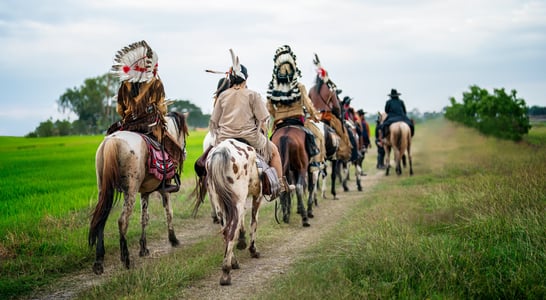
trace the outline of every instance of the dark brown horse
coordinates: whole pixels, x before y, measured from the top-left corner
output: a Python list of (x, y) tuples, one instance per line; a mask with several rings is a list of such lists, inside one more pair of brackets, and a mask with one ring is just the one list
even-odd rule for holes
[[(149, 152), (147, 144), (139, 133), (128, 131), (118, 131), (107, 136), (100, 145), (96, 153), (96, 170), (98, 190), (98, 202), (92, 216), (88, 239), (90, 247), (96, 244), (96, 259), (92, 268), (96, 274), (102, 274), (105, 254), (104, 243), (104, 228), (114, 202), (119, 198), (120, 192), (124, 194), (123, 210), (118, 220), (121, 260), (126, 268), (130, 268), (130, 260), (127, 239), (128, 222), (133, 210), (137, 193), (141, 193), (141, 221), (142, 231), (140, 241), (140, 257), (149, 255), (146, 239), (145, 229), (148, 222), (148, 200), (151, 193), (157, 190), (161, 194), (166, 215), (169, 240), (172, 246), (177, 246), (179, 242), (175, 235), (172, 223), (173, 213), (170, 203), (170, 195), (159, 188), (162, 182), (149, 172), (148, 165)], [(172, 112), (166, 116), (168, 131), (182, 147), (185, 147), (185, 141), (188, 131), (184, 115)], [(179, 167), (183, 164), (181, 160)]]
[[(302, 223), (304, 227), (310, 226), (308, 219), (314, 217), (312, 212), (313, 202), (313, 198), (309, 192), (306, 211), (304, 206), (303, 199), (305, 195), (305, 190), (307, 186), (307, 178), (310, 177), (308, 173), (309, 159), (308, 155), (306, 151), (305, 142), (306, 134), (304, 130), (297, 126), (290, 125), (278, 128), (274, 131), (271, 139), (278, 149), (280, 154), (283, 168), (283, 175), (287, 178), (290, 183), (296, 185), (297, 207), (297, 212), (302, 216)], [(291, 193), (281, 193), (281, 205), (283, 213), (283, 220), (286, 224), (289, 222), (291, 206)]]

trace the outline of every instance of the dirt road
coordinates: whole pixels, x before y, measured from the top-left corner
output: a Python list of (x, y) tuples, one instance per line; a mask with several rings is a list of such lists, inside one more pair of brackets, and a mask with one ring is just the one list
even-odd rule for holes
[[(221, 271), (219, 262), (218, 272), (214, 272), (211, 276), (197, 282), (191, 287), (180, 292), (179, 298), (190, 299), (240, 299), (247, 298), (258, 293), (272, 280), (278, 276), (282, 276), (301, 255), (305, 251), (320, 241), (335, 224), (339, 223), (357, 202), (363, 199), (363, 193), (378, 182), (384, 176), (384, 172), (373, 169), (363, 179), (364, 192), (356, 192), (356, 186), (353, 179), (349, 184), (350, 192), (343, 192), (341, 187), (338, 187), (338, 196), (341, 200), (319, 199), (319, 207), (314, 209), (315, 218), (311, 220), (312, 226), (307, 228), (296, 226), (284, 228), (279, 234), (279, 241), (272, 245), (258, 243), (258, 248), (261, 253), (260, 259), (252, 259), (247, 255), (239, 255), (238, 259), (242, 268), (232, 271), (232, 286), (219, 286), (219, 278)], [(109, 280), (110, 276), (120, 266), (116, 265), (105, 265), (105, 273), (101, 276), (97, 276), (86, 269), (76, 274), (72, 274), (52, 285), (35, 292), (29, 299), (74, 299), (78, 293)], [(218, 231), (218, 225), (213, 224), (207, 216), (195, 222), (188, 224), (187, 230), (177, 232), (178, 238), (186, 244), (191, 244)], [(177, 250), (169, 246), (166, 240), (159, 240), (150, 243), (151, 257), (159, 257)], [(301, 222), (299, 216), (293, 214), (292, 218), (293, 222)]]

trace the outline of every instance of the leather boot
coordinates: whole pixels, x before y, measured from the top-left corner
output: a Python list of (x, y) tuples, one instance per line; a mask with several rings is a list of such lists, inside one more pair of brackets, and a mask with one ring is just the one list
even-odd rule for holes
[(281, 177), (283, 178), (279, 178), (280, 188), (280, 193), (287, 192), (291, 192), (295, 190), (295, 186), (293, 185), (288, 184), (288, 182), (285, 176)]

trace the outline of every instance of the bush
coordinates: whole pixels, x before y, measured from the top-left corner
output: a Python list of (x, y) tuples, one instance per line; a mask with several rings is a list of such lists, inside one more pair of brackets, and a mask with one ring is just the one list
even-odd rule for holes
[(451, 106), (446, 108), (445, 116), (449, 119), (477, 129), (484, 134), (494, 136), (499, 138), (517, 141), (521, 140), (523, 136), (528, 133), (531, 127), (527, 113), (528, 109), (524, 99), (518, 98), (516, 90), (512, 90), (508, 95), (503, 88), (494, 90), (492, 95), (486, 89), (482, 89), (475, 85), (470, 87), (470, 92), (463, 92), (463, 103), (461, 104), (456, 102), (455, 98), (450, 98)]

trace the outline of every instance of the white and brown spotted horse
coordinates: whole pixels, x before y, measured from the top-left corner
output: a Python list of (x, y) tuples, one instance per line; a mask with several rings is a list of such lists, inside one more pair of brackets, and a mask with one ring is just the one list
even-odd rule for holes
[[(93, 212), (88, 239), (90, 246), (96, 245), (96, 259), (93, 266), (93, 271), (97, 274), (102, 274), (104, 270), (104, 228), (114, 202), (118, 199), (120, 190), (124, 195), (123, 209), (118, 221), (120, 240), (121, 261), (126, 268), (130, 268), (130, 260), (126, 237), (128, 228), (128, 222), (133, 210), (137, 193), (141, 193), (141, 221), (142, 231), (140, 241), (140, 257), (149, 255), (146, 239), (145, 229), (148, 222), (148, 200), (151, 193), (157, 190), (161, 194), (166, 215), (169, 240), (172, 246), (177, 246), (179, 242), (175, 234), (172, 222), (173, 214), (168, 193), (159, 188), (162, 182), (149, 173), (148, 164), (149, 151), (148, 145), (139, 133), (128, 131), (117, 131), (107, 136), (100, 145), (96, 153), (96, 167), (98, 191), (98, 202)], [(184, 114), (170, 112), (166, 117), (168, 131), (184, 149), (188, 131)], [(183, 162), (180, 161), (179, 169)]]
[[(246, 249), (244, 221), (246, 200), (252, 197), (250, 244), (249, 249), (251, 257), (258, 258), (259, 254), (256, 248), (256, 236), (258, 213), (261, 203), (264, 198), (262, 192), (262, 185), (257, 164), (258, 157), (254, 148), (234, 139), (227, 139), (220, 143), (209, 152), (205, 163), (207, 175), (206, 187), (213, 209), (221, 223), (224, 243), (224, 255), (220, 285), (231, 285), (231, 270), (240, 268), (233, 251), (236, 244), (238, 249)], [(203, 202), (204, 194), (200, 193), (202, 197), (196, 199), (194, 211), (195, 213)]]

